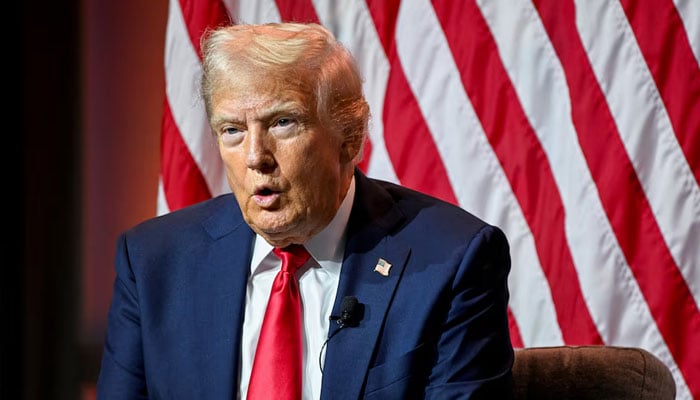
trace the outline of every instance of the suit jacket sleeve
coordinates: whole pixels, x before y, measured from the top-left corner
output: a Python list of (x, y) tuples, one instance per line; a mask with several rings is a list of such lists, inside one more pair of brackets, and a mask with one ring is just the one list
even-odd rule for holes
[(127, 249), (125, 236), (121, 235), (118, 241), (115, 260), (116, 276), (113, 291), (113, 297), (109, 312), (107, 334), (104, 346), (100, 373), (97, 383), (97, 399), (101, 400), (124, 399), (147, 399), (140, 329), (140, 318), (136, 280), (127, 255)]
[(498, 228), (486, 225), (475, 236), (466, 249), (453, 283), (450, 307), (437, 342), (437, 352), (424, 397), (434, 399), (507, 399), (511, 397), (511, 371), (513, 360), (513, 349), (510, 341), (507, 314), (508, 295), (507, 278), (510, 268), (509, 250), (506, 238)]

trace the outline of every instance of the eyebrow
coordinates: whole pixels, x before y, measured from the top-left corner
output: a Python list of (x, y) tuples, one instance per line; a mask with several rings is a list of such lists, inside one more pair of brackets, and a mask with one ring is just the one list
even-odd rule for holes
[[(262, 111), (256, 120), (261, 121), (266, 121), (280, 114), (289, 114), (298, 118), (307, 115), (307, 108), (297, 101), (290, 100), (282, 102), (279, 102)], [(224, 123), (230, 122), (231, 123), (238, 123), (242, 124), (244, 121), (230, 115), (225, 115), (221, 116), (212, 117), (211, 124), (214, 126)]]

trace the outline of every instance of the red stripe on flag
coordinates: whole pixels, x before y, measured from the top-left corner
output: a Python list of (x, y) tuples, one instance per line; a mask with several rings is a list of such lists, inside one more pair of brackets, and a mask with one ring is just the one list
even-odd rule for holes
[(166, 200), (171, 211), (211, 198), (206, 182), (201, 172), (183, 140), (179, 130), (174, 120), (166, 97), (164, 101), (161, 138), (161, 172)]
[(511, 309), (509, 307), (508, 312), (508, 319), (510, 334), (511, 343), (514, 348), (525, 348), (524, 343), (522, 338), (520, 334), (520, 331)]
[(700, 314), (687, 285), (674, 262), (661, 234), (642, 188), (622, 143), (613, 118), (587, 58), (584, 48), (576, 31), (575, 6), (572, 1), (560, 1), (554, 6), (542, 0), (536, 0), (535, 4), (554, 47), (563, 65), (572, 100), (572, 114), (581, 147), (597, 186), (600, 198), (625, 257), (640, 287), (661, 334), (693, 393), (700, 396), (700, 352), (692, 351), (700, 341)]
[(309, 22), (320, 23), (311, 0), (276, 0), (277, 5), (282, 21), (287, 22)]
[[(474, 1), (451, 2), (435, 0), (434, 6), (461, 74), (462, 82), (489, 140), (501, 163), (533, 234), (538, 254), (553, 297), (558, 320), (565, 342), (573, 344), (603, 343), (585, 303), (565, 234), (564, 207), (545, 153), (518, 100), (517, 95), (501, 62), (496, 44), (478, 7)], [(465, 35), (463, 26), (469, 26), (473, 33)], [(527, 176), (523, 176), (523, 171), (527, 171)]]
[[(375, 23), (375, 28), (386, 54), (388, 53), (392, 43), (394, 41), (396, 21), (401, 0), (388, 0), (384, 1), (378, 0), (367, 0), (366, 2)], [(377, 22), (383, 22), (380, 24)]]
[(369, 162), (372, 152), (372, 144), (368, 135), (365, 139), (362, 158), (358, 164), (358, 168), (367, 174)]
[(622, 4), (629, 20), (640, 48), (658, 88), (677, 138), (698, 184), (700, 184), (700, 124), (700, 68), (694, 56), (680, 17), (672, 1), (668, 0), (650, 0), (645, 2), (622, 0)]
[[(386, 148), (400, 182), (404, 185), (457, 205), (459, 204), (449, 181), (448, 175), (436, 145), (416, 100), (407, 81), (397, 53), (394, 36), (398, 7), (392, 8), (382, 1), (368, 0), (368, 6), (390, 64), (390, 73), (387, 85), (383, 113), (384, 133)], [(390, 38), (384, 37), (388, 32), (392, 32)]]
[[(452, 203), (458, 206), (458, 201), (450, 183), (447, 172), (429, 129), (424, 120), (421, 111), (405, 77), (403, 69), (397, 56), (390, 58), (391, 68), (387, 88), (383, 114), (385, 144), (397, 176), (402, 184)], [(391, 52), (395, 54), (395, 44)]]
[(181, 11), (192, 43), (200, 59), (202, 58), (200, 47), (200, 39), (203, 33), (209, 28), (231, 23), (227, 10), (224, 4), (221, 0), (179, 0)]

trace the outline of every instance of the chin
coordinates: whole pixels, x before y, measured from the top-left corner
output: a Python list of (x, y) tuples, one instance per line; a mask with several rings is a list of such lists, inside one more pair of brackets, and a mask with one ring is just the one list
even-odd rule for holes
[(287, 220), (283, 220), (279, 218), (253, 218), (251, 225), (255, 231), (262, 235), (277, 236), (293, 231), (296, 224)]

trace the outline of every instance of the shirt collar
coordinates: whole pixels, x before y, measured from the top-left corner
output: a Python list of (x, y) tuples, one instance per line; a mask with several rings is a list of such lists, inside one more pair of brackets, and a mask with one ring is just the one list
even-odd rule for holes
[(344, 248), (346, 233), (346, 229), (354, 199), (355, 187), (355, 179), (353, 175), (347, 193), (333, 219), (322, 231), (307, 241), (304, 245), (311, 255), (321, 266), (325, 266), (323, 262), (341, 263), (344, 255)]

